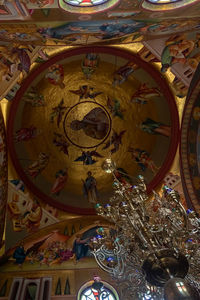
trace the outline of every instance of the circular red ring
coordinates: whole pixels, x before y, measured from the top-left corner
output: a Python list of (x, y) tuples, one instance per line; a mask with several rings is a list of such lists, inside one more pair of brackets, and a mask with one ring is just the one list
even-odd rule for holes
[(15, 113), (20, 100), (26, 90), (32, 82), (39, 74), (52, 65), (68, 57), (76, 55), (85, 54), (89, 52), (110, 54), (121, 57), (130, 61), (134, 61), (152, 76), (158, 84), (168, 103), (171, 119), (171, 136), (169, 150), (162, 166), (152, 181), (148, 184), (147, 189), (148, 193), (154, 189), (157, 185), (161, 183), (166, 174), (169, 170), (175, 156), (180, 137), (179, 122), (179, 117), (175, 101), (172, 93), (167, 83), (161, 73), (160, 73), (151, 65), (141, 59), (139, 55), (131, 53), (131, 52), (113, 47), (92, 46), (94, 47), (83, 47), (65, 51), (53, 57), (49, 60), (43, 63), (30, 74), (24, 81), (21, 87), (18, 91), (12, 103), (9, 116), (7, 130), (8, 147), (13, 164), (19, 176), (30, 191), (40, 199), (59, 209), (72, 213), (86, 215), (91, 215), (95, 214), (95, 210), (91, 208), (79, 208), (63, 204), (56, 201), (39, 190), (29, 179), (26, 175), (19, 162), (16, 153), (14, 145), (13, 132)]

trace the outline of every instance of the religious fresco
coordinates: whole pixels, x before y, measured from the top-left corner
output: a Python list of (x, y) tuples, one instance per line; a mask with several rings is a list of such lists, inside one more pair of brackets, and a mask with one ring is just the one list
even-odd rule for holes
[(77, 21), (77, 18), (66, 23), (61, 21), (53, 22), (39, 22), (15, 25), (1, 24), (0, 27), (0, 35), (1, 41), (6, 42), (18, 43), (24, 45), (28, 43), (41, 46), (50, 45), (85, 45), (98, 43), (105, 44), (111, 41), (113, 44), (122, 43), (144, 41), (176, 34), (184, 32), (191, 31), (198, 33), (200, 23), (199, 19), (195, 18), (191, 21), (182, 19), (177, 20), (171, 19), (164, 20), (150, 19), (146, 17), (141, 18), (109, 18), (107, 19), (101, 18), (103, 19), (86, 20), (82, 21), (81, 19)]
[[(48, 212), (48, 210), (41, 206), (40, 202), (28, 192), (24, 185), (22, 181), (18, 179), (15, 179), (8, 182), (7, 220), (7, 233), (10, 229), (10, 231), (15, 232), (15, 237), (17, 238), (16, 233), (21, 232), (24, 236), (39, 229), (44, 227), (58, 222), (59, 220), (53, 214)], [(13, 242), (15, 239), (12, 234)], [(22, 234), (19, 235), (22, 237)]]
[(20, 266), (25, 262), (25, 260), (32, 264), (36, 264), (42, 267), (42, 265), (49, 266), (55, 265), (59, 265), (69, 260), (73, 260), (73, 263), (76, 264), (82, 259), (86, 257), (92, 257), (90, 244), (92, 239), (94, 239), (97, 234), (100, 227), (95, 227), (88, 230), (81, 234), (77, 233), (73, 236), (69, 237), (58, 232), (52, 232), (52, 234), (45, 236), (39, 242), (34, 240), (32, 245), (25, 245), (21, 244), (15, 248), (12, 256), (15, 260), (15, 263)]
[(159, 169), (159, 168), (154, 162), (151, 158), (149, 153), (144, 150), (136, 148), (136, 149), (130, 147), (128, 151), (129, 152), (131, 153), (132, 158), (139, 166), (141, 170), (141, 171), (145, 171), (148, 167), (155, 175)]
[(0, 111), (0, 250), (3, 244), (2, 237), (3, 239), (5, 220), (6, 211), (7, 195), (7, 188), (8, 184), (7, 177), (7, 167), (8, 169), (7, 163), (8, 165), (7, 156), (6, 138), (5, 131), (5, 127), (3, 118), (1, 110)]
[(8, 124), (8, 138), (12, 161), (20, 177), (28, 188), (35, 196), (49, 204), (66, 211), (75, 213), (94, 214), (94, 204), (98, 202), (106, 203), (112, 191), (112, 175), (104, 172), (101, 166), (105, 159), (110, 157), (117, 162), (118, 171), (123, 170), (133, 178), (142, 172), (147, 180), (148, 189), (154, 188), (162, 179), (169, 168), (174, 156), (178, 139), (178, 119), (175, 103), (169, 88), (156, 69), (147, 64), (136, 56), (124, 51), (112, 48), (92, 47), (94, 61), (98, 58), (98, 65), (88, 78), (82, 70), (84, 61), (89, 58), (91, 63), (91, 48), (67, 51), (50, 59), (34, 70), (21, 87), (12, 103)]
[[(78, 229), (76, 225), (78, 222), (82, 222), (82, 218), (79, 218), (75, 221), (71, 220), (63, 223), (62, 222), (57, 225), (53, 225), (37, 232), (37, 233), (31, 235), (17, 243), (14, 247), (10, 248), (6, 253), (3, 260), (0, 260), (2, 270), (18, 270), (22, 268), (25, 270), (30, 270), (39, 269), (41, 270), (57, 268), (61, 269), (70, 268), (76, 268), (77, 263), (81, 267), (82, 266), (94, 264), (92, 265), (96, 266), (96, 264), (92, 254), (92, 241), (98, 237), (102, 232), (102, 230), (106, 230), (114, 232), (108, 223), (104, 221), (102, 224), (104, 225), (104, 229), (102, 228), (100, 220), (93, 220), (89, 218), (83, 222), (83, 228)], [(70, 232), (70, 224), (73, 224)]]
[(199, 125), (200, 115), (200, 103), (199, 99), (200, 95), (199, 79), (199, 67), (198, 67), (192, 80), (189, 90), (184, 111), (181, 133), (181, 171), (182, 179), (184, 190), (188, 204), (188, 206), (194, 208), (199, 214), (200, 208), (199, 198), (200, 194), (200, 167), (199, 163), (200, 149), (199, 145), (200, 139), (200, 129)]
[(94, 73), (98, 66), (99, 62), (99, 58), (98, 54), (94, 53), (87, 53), (85, 57), (82, 62), (82, 70), (86, 78), (86, 79), (90, 79), (93, 73)]
[(161, 72), (166, 72), (168, 68), (173, 66), (173, 65), (178, 63), (183, 65), (185, 66), (189, 66), (195, 70), (198, 65), (200, 58), (199, 48), (200, 42), (200, 34), (197, 33), (196, 35), (183, 34), (177, 35), (172, 35), (170, 38), (165, 41), (165, 44), (161, 54), (161, 61), (162, 65)]
[[(97, 43), (106, 43), (112, 40), (112, 43), (124, 43), (151, 39), (157, 37), (164, 36), (189, 31), (199, 32), (199, 17), (200, 3), (196, 0), (142, 0), (138, 1), (122, 0), (27, 0), (19, 1), (15, 0), (11, 2), (3, 2), (0, 9), (0, 19), (2, 23), (0, 27), (0, 35), (1, 41), (8, 41), (26, 44), (27, 42), (39, 45), (50, 45), (60, 43), (68, 45), (85, 45)], [(18, 23), (14, 24), (6, 24), (6, 20), (26, 20), (26, 24), (22, 24)]]
[(28, 49), (26, 46), (22, 47), (17, 47), (17, 44), (14, 48), (11, 44), (8, 48), (8, 46), (1, 45), (0, 48), (0, 59), (1, 57), (0, 64), (1, 65), (0, 78), (1, 80), (5, 80), (7, 75), (9, 74), (14, 75), (14, 73), (18, 70), (22, 72), (23, 70), (27, 73), (29, 72), (30, 68), (31, 62), (30, 58), (28, 54)]

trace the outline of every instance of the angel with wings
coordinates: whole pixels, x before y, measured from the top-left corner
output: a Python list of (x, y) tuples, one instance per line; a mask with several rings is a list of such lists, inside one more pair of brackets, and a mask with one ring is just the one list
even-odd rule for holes
[(26, 102), (31, 104), (33, 107), (37, 107), (44, 106), (46, 105), (44, 97), (42, 94), (40, 94), (36, 87), (34, 87), (32, 86), (30, 90), (24, 95), (22, 99)]
[(60, 123), (62, 120), (62, 118), (64, 114), (64, 112), (67, 108), (68, 107), (64, 106), (64, 100), (62, 99), (58, 105), (52, 108), (52, 112), (50, 114), (50, 122), (52, 123), (54, 122), (54, 118), (58, 119), (57, 120), (57, 125), (59, 128)]
[(156, 87), (149, 87), (145, 84), (147, 83), (143, 83), (139, 88), (132, 96), (130, 102), (132, 103), (143, 104), (147, 104), (149, 100), (153, 99), (151, 98), (159, 97), (161, 94), (158, 88)]
[(97, 160), (94, 160), (92, 156), (101, 158), (104, 157), (97, 152), (95, 151), (83, 151), (81, 155), (82, 156), (80, 156), (73, 161), (82, 161), (84, 165), (91, 165), (97, 162)]
[(124, 110), (121, 109), (119, 100), (115, 99), (112, 99), (108, 97), (107, 100), (107, 106), (112, 114), (114, 118), (116, 116), (123, 120), (124, 119), (123, 114)]
[(54, 136), (53, 143), (55, 146), (60, 148), (60, 152), (61, 150), (64, 154), (69, 155), (68, 147), (70, 146), (65, 137), (61, 134), (54, 132)]
[(78, 90), (70, 90), (70, 92), (74, 94), (79, 96), (79, 100), (84, 99), (91, 98), (89, 99), (94, 99), (99, 95), (103, 93), (101, 92), (94, 92), (94, 88), (90, 87), (87, 85), (82, 85), (84, 86), (80, 86)]
[(113, 128), (113, 134), (111, 138), (111, 140), (109, 140), (103, 148), (102, 150), (105, 150), (106, 149), (113, 144), (114, 148), (112, 149), (111, 150), (111, 154), (113, 154), (119, 150), (119, 147), (122, 143), (122, 138), (124, 134), (127, 131), (125, 130), (122, 131), (118, 134)]

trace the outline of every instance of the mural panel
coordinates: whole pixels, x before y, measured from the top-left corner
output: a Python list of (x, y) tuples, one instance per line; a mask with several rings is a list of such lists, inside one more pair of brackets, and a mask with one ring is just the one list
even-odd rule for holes
[[(112, 48), (93, 47), (68, 51), (56, 56), (44, 63), (29, 76), (18, 92), (12, 104), (8, 125), (9, 144), (13, 163), (20, 177), (33, 194), (50, 204), (69, 212), (88, 214), (94, 214), (93, 205), (98, 202), (106, 203), (112, 192), (112, 175), (105, 173), (101, 166), (105, 159), (111, 157), (117, 164), (116, 173), (120, 180), (133, 182), (136, 175), (143, 173), (148, 183), (148, 189), (154, 188), (162, 180), (172, 161), (176, 150), (179, 129), (177, 112), (173, 97), (166, 83), (160, 76), (159, 72), (136, 56), (124, 51)], [(128, 180), (127, 173), (131, 176)]]
[(87, 268), (96, 267), (97, 265), (91, 252), (93, 248), (92, 241), (100, 234), (102, 234), (102, 230), (107, 230), (110, 232), (114, 232), (111, 226), (108, 222), (102, 222), (95, 217), (87, 217), (85, 218), (79, 218), (73, 219), (63, 222), (41, 229), (14, 245), (14, 247), (10, 248), (0, 260), (1, 269), (4, 273), (7, 270), (14, 271), (23, 268), (24, 271), (39, 270), (54, 270), (55, 268), (62, 269), (75, 269), (77, 264), (79, 268)]
[[(130, 11), (128, 14), (122, 11), (122, 17), (120, 17), (119, 13), (115, 14), (109, 13), (106, 20), (102, 17), (101, 19), (97, 18), (91, 21), (87, 14), (84, 20), (84, 14), (81, 14), (77, 22), (77, 18), (73, 19), (68, 22), (62, 21), (50, 22), (38, 20), (33, 23), (23, 24), (0, 24), (0, 37), (2, 41), (25, 44), (28, 42), (32, 44), (44, 46), (45, 45), (85, 45), (97, 43), (107, 44), (108, 42), (117, 43), (135, 42), (157, 38), (164, 36), (169, 36), (175, 33), (180, 33), (188, 31), (192, 31), (198, 33), (200, 24), (199, 19), (195, 18), (191, 20), (185, 20), (184, 18), (176, 20), (167, 18), (167, 19), (162, 20), (151, 18), (147, 15), (142, 17), (131, 18)], [(132, 12), (132, 14), (137, 15), (137, 12)]]

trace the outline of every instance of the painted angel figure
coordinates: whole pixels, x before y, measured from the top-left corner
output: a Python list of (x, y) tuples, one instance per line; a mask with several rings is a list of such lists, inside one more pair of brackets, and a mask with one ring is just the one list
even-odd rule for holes
[(58, 133), (54, 132), (54, 136), (53, 143), (56, 147), (60, 148), (60, 152), (61, 150), (64, 154), (69, 155), (68, 147), (70, 146), (69, 144), (63, 135)]
[(151, 88), (147, 87), (146, 82), (139, 87), (139, 88), (132, 96), (130, 102), (132, 103), (145, 104), (149, 103), (147, 102), (154, 97), (156, 97), (160, 96), (160, 92), (158, 88), (157, 87), (153, 87)]
[(150, 154), (144, 150), (143, 150), (136, 148), (132, 148), (130, 147), (128, 151), (129, 152), (130, 152), (132, 157), (139, 166), (142, 171), (145, 171), (148, 167), (155, 175), (159, 169), (154, 162), (150, 157)]
[(45, 100), (43, 95), (39, 93), (35, 87), (31, 87), (31, 89), (23, 96), (23, 100), (28, 103), (30, 103), (33, 107), (37, 107), (44, 106), (46, 105)]
[(114, 73), (114, 77), (113, 84), (114, 86), (119, 85), (126, 81), (131, 74), (137, 69), (138, 69), (138, 66), (133, 62), (131, 61), (129, 62), (125, 65), (121, 67)]
[(82, 161), (84, 165), (91, 165), (97, 162), (97, 160), (94, 160), (92, 157), (92, 156), (101, 158), (104, 157), (97, 152), (95, 151), (83, 151), (81, 155), (82, 156), (80, 156), (73, 161)]
[(58, 196), (61, 190), (63, 189), (67, 182), (68, 176), (67, 169), (62, 169), (58, 171), (55, 175), (56, 179), (52, 187), (51, 192), (52, 194), (56, 194)]
[(122, 144), (122, 138), (124, 134), (127, 131), (125, 130), (122, 131), (118, 134), (113, 128), (113, 134), (111, 138), (102, 149), (103, 150), (107, 149), (107, 148), (112, 145), (115, 147), (111, 149), (111, 154), (113, 154), (119, 150), (119, 146)]
[(30, 69), (31, 63), (30, 57), (29, 56), (27, 52), (28, 52), (27, 49), (23, 48), (13, 48), (13, 52), (16, 52), (18, 54), (20, 61), (20, 63), (18, 65), (18, 70), (23, 71), (23, 70), (28, 74)]
[(64, 70), (63, 66), (58, 64), (53, 64), (55, 65), (50, 66), (48, 70), (48, 71), (45, 76), (51, 84), (60, 86), (61, 89), (65, 88), (65, 84), (63, 83), (64, 79)]
[(95, 71), (98, 65), (99, 61), (99, 55), (96, 53), (87, 53), (84, 60), (83, 61), (81, 66), (82, 68), (82, 70), (84, 74), (87, 79), (90, 79), (92, 75)]
[(90, 171), (87, 173), (88, 177), (84, 180), (82, 180), (83, 184), (83, 192), (84, 196), (88, 199), (88, 202), (93, 204), (98, 202), (98, 198), (97, 185), (96, 179), (92, 176), (92, 172)]
[(1, 47), (0, 45), (0, 52), (1, 62), (5, 65), (4, 70), (4, 74), (7, 66), (8, 73), (14, 74), (17, 70), (21, 71), (25, 71), (27, 73), (29, 72), (31, 63), (29, 55), (27, 54), (27, 50), (24, 46), (23, 48), (19, 46), (15, 47), (11, 46), (7, 47), (2, 45)]
[(20, 129), (16, 131), (15, 136), (14, 138), (16, 142), (27, 141), (28, 141), (33, 138), (35, 138), (38, 134), (39, 132), (36, 127), (32, 125), (33, 126), (31, 126), (27, 128), (24, 128), (26, 127)]
[(62, 120), (62, 118), (64, 114), (64, 112), (67, 108), (68, 107), (64, 106), (64, 100), (62, 99), (58, 105), (52, 108), (52, 112), (50, 114), (50, 122), (52, 123), (54, 122), (54, 118), (58, 119), (57, 120), (57, 125), (59, 128), (60, 123)]
[(131, 187), (132, 181), (130, 177), (129, 178), (127, 171), (122, 168), (117, 168), (114, 172), (115, 177), (124, 185), (130, 185)]
[(115, 99), (112, 99), (108, 97), (107, 100), (107, 105), (109, 109), (113, 116), (114, 117), (116, 116), (123, 120), (124, 118), (123, 114), (124, 110), (121, 109), (119, 100)]
[(171, 135), (171, 127), (160, 122), (155, 121), (149, 118), (147, 118), (140, 126), (143, 131), (147, 133), (155, 135), (155, 134), (159, 134), (168, 137)]
[(162, 65), (161, 72), (165, 73), (168, 69), (170, 67), (175, 63), (186, 64), (190, 57), (191, 52), (195, 49), (196, 45), (194, 40), (190, 40), (185, 37), (185, 35), (180, 35), (176, 36), (173, 36), (165, 42), (166, 45), (163, 50), (161, 56), (161, 61)]
[(94, 92), (94, 88), (92, 87), (87, 86), (89, 85), (82, 85), (84, 86), (80, 86), (78, 90), (70, 90), (70, 92), (74, 94), (79, 96), (79, 100), (86, 99), (91, 98), (89, 99), (94, 99), (99, 95), (103, 93), (101, 92)]
[(38, 156), (38, 159), (31, 164), (28, 168), (27, 171), (30, 176), (34, 178), (38, 176), (46, 167), (48, 164), (49, 160), (49, 156), (46, 154), (42, 152), (40, 152)]

